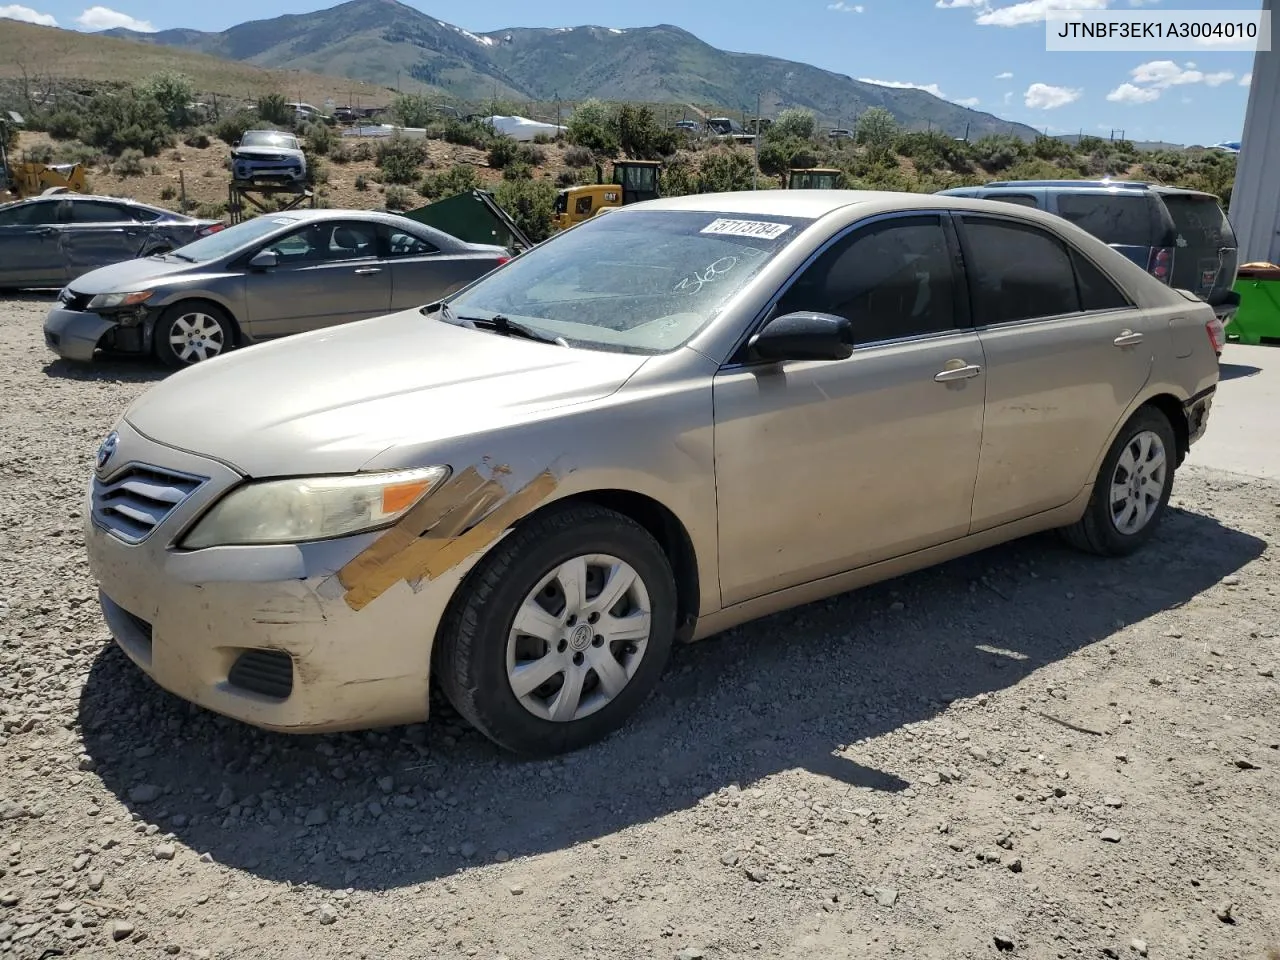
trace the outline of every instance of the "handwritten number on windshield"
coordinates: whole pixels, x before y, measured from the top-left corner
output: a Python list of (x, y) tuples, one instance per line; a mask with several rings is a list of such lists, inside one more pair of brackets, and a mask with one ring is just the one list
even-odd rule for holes
[(738, 256), (727, 256), (721, 258), (708, 266), (701, 272), (696, 271), (689, 276), (684, 278), (673, 287), (673, 292), (685, 292), (692, 294), (699, 292), (705, 284), (713, 282), (729, 273), (739, 263)]

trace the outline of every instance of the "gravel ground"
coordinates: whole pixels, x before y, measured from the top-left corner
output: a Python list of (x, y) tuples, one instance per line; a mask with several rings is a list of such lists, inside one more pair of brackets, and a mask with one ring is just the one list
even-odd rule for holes
[(45, 298), (0, 301), (0, 956), (481, 958), (968, 957), (1265, 957), (1280, 941), (1280, 595), (1276, 549), (1280, 485), (1196, 468), (1183, 471), (1163, 532), (1141, 556), (1117, 563), (1087, 559), (1042, 536), (761, 622), (677, 652), (661, 690), (631, 726), (602, 744), (560, 761), (525, 763), (501, 755), (440, 704), (427, 726), (303, 739), (267, 735), (190, 707), (154, 687), (108, 641), (81, 549), (81, 496), (97, 443), (126, 403), (162, 374), (142, 362), (111, 362), (80, 370), (52, 360), (39, 339)]

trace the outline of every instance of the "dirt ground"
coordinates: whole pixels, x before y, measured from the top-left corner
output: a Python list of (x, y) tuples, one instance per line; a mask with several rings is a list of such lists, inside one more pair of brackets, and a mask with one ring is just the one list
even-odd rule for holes
[(109, 642), (82, 553), (82, 496), (96, 446), (128, 401), (163, 374), (144, 362), (74, 368), (46, 354), (39, 332), (47, 298), (0, 301), (0, 950), (0, 957), (393, 958), (924, 958), (1265, 958), (1280, 942), (1280, 562), (1280, 485), (1197, 466), (1181, 472), (1167, 524), (1146, 551), (1124, 562), (1092, 560), (1042, 536), (757, 623), (677, 652), (660, 690), (625, 731), (582, 753), (551, 762), (515, 762), (467, 729), (441, 704), (425, 726), (303, 739), (264, 734), (190, 707), (157, 689)]

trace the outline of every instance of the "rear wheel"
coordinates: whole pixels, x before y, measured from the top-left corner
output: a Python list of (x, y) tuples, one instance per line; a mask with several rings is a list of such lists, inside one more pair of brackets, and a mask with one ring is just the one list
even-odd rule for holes
[(675, 632), (676, 591), (671, 568), (661, 547), (647, 531), (623, 515), (592, 505), (578, 505), (537, 517), (514, 531), (471, 573), (442, 624), (435, 653), (435, 676), (454, 707), (485, 735), (507, 749), (526, 755), (548, 755), (576, 749), (600, 738), (623, 724), (654, 688), (665, 665)]
[(1095, 482), (1091, 499), (1081, 520), (1062, 531), (1068, 542), (1080, 549), (1106, 556), (1125, 556), (1137, 550), (1153, 535), (1167, 507), (1173, 486), (1177, 453), (1176, 440), (1172, 426), (1162, 411), (1145, 406), (1124, 426), (1105, 458)]
[(157, 357), (169, 367), (182, 367), (214, 358), (232, 347), (232, 324), (225, 312), (213, 304), (200, 301), (190, 301), (173, 305), (162, 313), (154, 328), (154, 347)]

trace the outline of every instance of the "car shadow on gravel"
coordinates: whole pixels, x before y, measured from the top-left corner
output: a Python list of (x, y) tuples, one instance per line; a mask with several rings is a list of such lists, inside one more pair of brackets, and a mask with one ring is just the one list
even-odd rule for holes
[[(735, 785), (745, 790), (772, 773), (799, 768), (849, 784), (850, 799), (873, 806), (878, 796), (912, 787), (933, 768), (904, 762), (883, 770), (859, 742), (938, 715), (953, 701), (1006, 691), (1040, 668), (1147, 618), (1175, 608), (1260, 556), (1267, 544), (1205, 516), (1171, 509), (1158, 537), (1134, 558), (1107, 562), (1073, 553), (1052, 536), (1036, 537), (751, 624), (676, 652), (660, 689), (629, 726), (602, 743), (562, 759), (532, 762), (509, 758), (462, 724), (447, 706), (435, 703), (429, 724), (360, 734), (294, 737), (264, 733), (185, 704), (155, 687), (111, 644), (96, 659), (82, 695), (79, 716), (87, 755), (84, 762), (139, 820), (173, 834), (197, 854), (268, 879), (333, 889), (390, 890), (448, 875), (460, 868), (573, 847), (693, 806), (709, 794)], [(1050, 719), (1029, 710), (1026, 724), (1099, 723), (1056, 701)]]
[(91, 363), (81, 363), (60, 359), (51, 361), (44, 366), (43, 371), (47, 376), (66, 380), (144, 383), (156, 382), (165, 378), (172, 372), (158, 366), (154, 359), (133, 355), (104, 354), (98, 357)]

